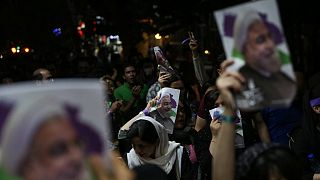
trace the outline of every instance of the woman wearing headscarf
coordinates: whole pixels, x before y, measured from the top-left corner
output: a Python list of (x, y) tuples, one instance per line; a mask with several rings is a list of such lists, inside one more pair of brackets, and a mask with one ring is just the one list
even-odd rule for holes
[(192, 179), (191, 168), (191, 164), (187, 153), (183, 147), (179, 144), (174, 142), (168, 141), (168, 135), (165, 128), (159, 123), (151, 117), (143, 116), (137, 119), (130, 127), (126, 136), (131, 139), (133, 147), (130, 151), (125, 158), (127, 161), (129, 168), (131, 169), (138, 166), (146, 164), (153, 164), (158, 166), (165, 171), (168, 176), (168, 180), (179, 180)]

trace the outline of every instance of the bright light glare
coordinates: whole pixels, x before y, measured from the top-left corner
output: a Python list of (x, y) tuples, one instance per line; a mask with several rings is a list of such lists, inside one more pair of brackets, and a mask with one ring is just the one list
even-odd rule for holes
[(16, 53), (17, 51), (18, 50), (14, 47), (11, 48), (12, 53)]
[(29, 48), (25, 48), (24, 50), (26, 53), (30, 52), (30, 49)]
[(156, 39), (160, 40), (162, 38), (160, 34), (158, 32), (155, 36), (155, 40)]

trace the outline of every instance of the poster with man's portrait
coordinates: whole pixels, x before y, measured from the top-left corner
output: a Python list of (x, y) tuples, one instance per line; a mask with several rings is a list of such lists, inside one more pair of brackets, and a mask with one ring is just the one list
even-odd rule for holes
[[(111, 136), (110, 127), (108, 123), (103, 101), (105, 96), (102, 84), (97, 80), (57, 80), (53, 83), (49, 84), (37, 85), (33, 82), (16, 83), (8, 86), (0, 86), (0, 129), (1, 139), (10, 142), (25, 143), (27, 147), (30, 140), (29, 135), (35, 133), (34, 131), (40, 131), (35, 128), (40, 126), (48, 121), (55, 121), (59, 117), (71, 124), (79, 137), (80, 141), (83, 142), (86, 153), (99, 153), (107, 160), (107, 149), (111, 147)], [(5, 147), (0, 147), (3, 151), (7, 150)], [(62, 128), (61, 133), (67, 132)], [(24, 137), (18, 139), (19, 136)], [(9, 135), (13, 133), (16, 135)], [(8, 152), (10, 149), (8, 145)]]
[(180, 91), (179, 89), (169, 88), (162, 88), (158, 93), (157, 97), (158, 97), (155, 107), (152, 107), (149, 115), (159, 122), (159, 123), (163, 125), (169, 134), (173, 133), (174, 126), (177, 114), (177, 110), (178, 108)]
[(295, 95), (296, 89), (295, 77), (290, 57), (290, 55), (281, 23), (277, 5), (275, 0), (263, 0), (261, 1), (251, 2), (220, 10), (214, 13), (227, 58), (234, 61), (233, 65), (227, 68), (227, 71), (239, 71), (246, 79), (243, 89), (240, 93), (235, 94), (237, 105), (242, 110), (257, 110), (268, 106), (275, 107), (286, 107), (290, 104)]

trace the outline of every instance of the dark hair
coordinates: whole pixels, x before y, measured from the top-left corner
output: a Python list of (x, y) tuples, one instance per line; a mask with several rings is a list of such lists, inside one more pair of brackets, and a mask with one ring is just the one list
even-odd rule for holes
[(181, 77), (177, 74), (171, 74), (171, 76), (168, 81), (168, 85), (171, 86), (172, 83), (180, 80), (182, 81)]
[(310, 79), (309, 84), (309, 88), (304, 95), (303, 100), (303, 109), (304, 113), (303, 128), (304, 134), (305, 132), (311, 142), (312, 146), (318, 150), (320, 150), (320, 146), (318, 140), (317, 133), (318, 135), (318, 130), (316, 129), (320, 115), (316, 113), (313, 110), (310, 104), (310, 100), (320, 97), (320, 83), (319, 85), (320, 79), (320, 74), (318, 73)]
[(121, 72), (120, 72), (123, 76), (125, 73), (125, 69), (129, 67), (134, 67), (136, 71), (136, 66), (134, 64), (130, 63), (126, 62), (128, 63), (124, 63), (122, 66)]
[(205, 108), (208, 112), (211, 108), (212, 110), (215, 106), (215, 103), (219, 96), (219, 91), (215, 89), (211, 90), (206, 93), (204, 98), (205, 102)]
[(240, 157), (237, 164), (237, 179), (244, 180), (268, 180), (273, 175), (283, 177), (286, 179), (295, 180), (302, 179), (303, 174), (303, 170), (297, 156), (291, 151), (286, 147), (274, 144), (257, 144), (252, 147), (248, 149)]
[(153, 124), (150, 122), (146, 120), (138, 120), (132, 124), (128, 132), (127, 136), (131, 139), (135, 137), (139, 137), (141, 140), (150, 144), (154, 144), (158, 141), (159, 137), (157, 132)]

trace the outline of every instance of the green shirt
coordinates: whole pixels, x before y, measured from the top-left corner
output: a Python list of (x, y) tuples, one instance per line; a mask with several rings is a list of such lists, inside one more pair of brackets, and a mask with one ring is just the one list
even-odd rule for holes
[[(123, 125), (128, 121), (135, 116), (141, 111), (145, 108), (146, 104), (145, 99), (148, 89), (146, 85), (143, 85), (143, 87), (140, 93), (140, 98), (134, 102), (134, 103), (128, 111), (120, 113), (120, 120), (122, 125)], [(130, 88), (128, 83), (124, 83), (123, 85), (119, 87), (114, 91), (114, 95), (117, 100), (123, 100), (123, 104), (125, 105), (131, 100), (134, 98), (132, 94), (131, 88)]]
[[(125, 103), (130, 101), (133, 97), (132, 93), (131, 88), (130, 88), (128, 83), (125, 83), (119, 87), (114, 91), (114, 95), (117, 100), (123, 100), (124, 102)], [(144, 101), (148, 90), (147, 86), (144, 84), (142, 89), (140, 93), (140, 100), (142, 100)], [(134, 106), (136, 107), (138, 103), (139, 102), (135, 102)]]

